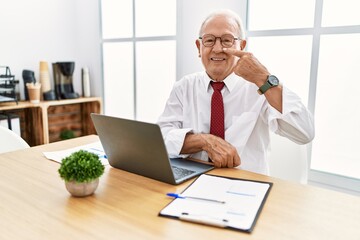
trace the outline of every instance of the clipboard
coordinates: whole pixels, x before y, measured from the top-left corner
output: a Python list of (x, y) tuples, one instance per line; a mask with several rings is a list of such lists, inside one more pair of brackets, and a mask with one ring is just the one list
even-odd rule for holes
[(206, 174), (202, 174), (180, 194), (175, 194), (176, 198), (172, 201), (159, 212), (159, 216), (218, 227), (230, 229), (249, 233), (253, 231), (255, 225), (265, 203), (273, 183), (269, 182), (256, 181), (236, 178), (231, 178)]

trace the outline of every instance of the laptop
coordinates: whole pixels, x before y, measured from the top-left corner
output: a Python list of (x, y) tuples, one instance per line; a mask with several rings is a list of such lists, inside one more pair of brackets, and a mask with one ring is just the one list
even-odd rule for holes
[(212, 165), (181, 158), (169, 158), (159, 126), (155, 124), (114, 117), (92, 113), (91, 117), (98, 135), (108, 159), (109, 163), (112, 167), (120, 169), (157, 180), (171, 184), (176, 185), (195, 177), (214, 168)]

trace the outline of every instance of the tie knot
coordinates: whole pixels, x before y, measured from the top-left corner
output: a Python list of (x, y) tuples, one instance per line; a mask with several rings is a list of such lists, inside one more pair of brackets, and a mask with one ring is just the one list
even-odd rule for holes
[(214, 90), (221, 91), (225, 84), (223, 83), (225, 82), (211, 82), (211, 84)]

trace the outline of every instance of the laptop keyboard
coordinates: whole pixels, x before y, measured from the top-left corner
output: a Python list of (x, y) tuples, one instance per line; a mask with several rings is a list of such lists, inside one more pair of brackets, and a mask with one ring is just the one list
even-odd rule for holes
[(179, 179), (180, 179), (189, 175), (195, 173), (195, 171), (190, 170), (174, 166), (172, 166), (173, 172), (176, 180)]

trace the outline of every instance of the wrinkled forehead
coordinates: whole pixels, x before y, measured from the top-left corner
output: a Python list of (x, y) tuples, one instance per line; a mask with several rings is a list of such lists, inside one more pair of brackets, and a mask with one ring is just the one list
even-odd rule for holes
[(235, 36), (240, 36), (240, 33), (239, 26), (235, 19), (229, 16), (221, 15), (215, 15), (205, 20), (201, 27), (199, 34), (201, 36), (205, 34), (221, 35), (226, 34), (231, 34)]

